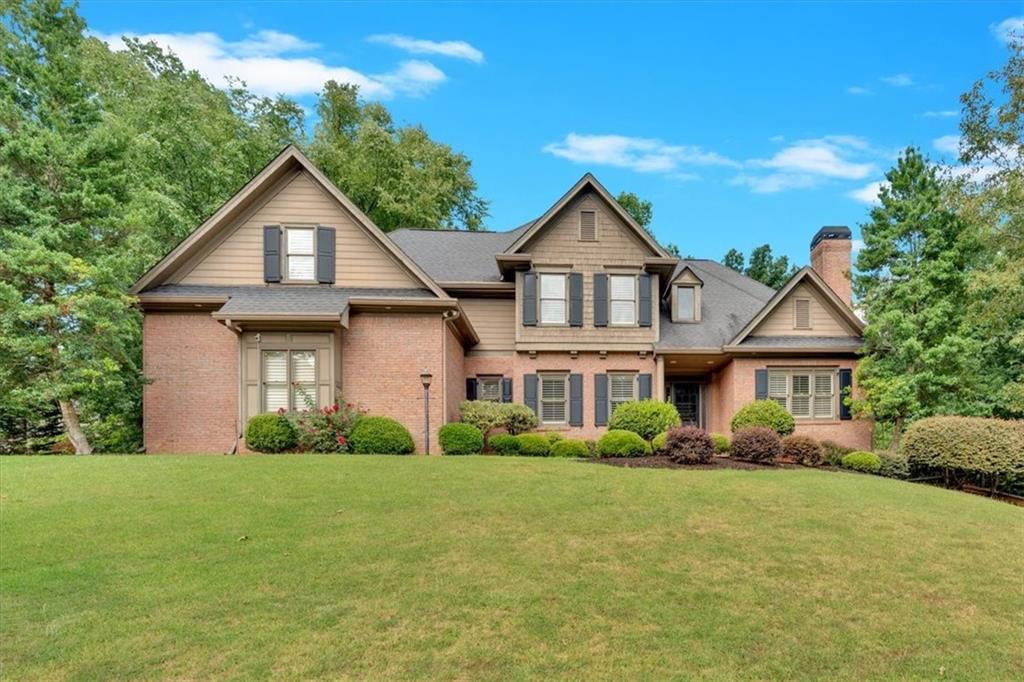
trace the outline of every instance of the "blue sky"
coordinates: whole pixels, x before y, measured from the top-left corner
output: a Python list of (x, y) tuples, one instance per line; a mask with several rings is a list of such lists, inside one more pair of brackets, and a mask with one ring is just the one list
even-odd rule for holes
[(359, 83), (368, 97), (386, 102), (398, 121), (423, 124), (432, 136), (469, 155), (481, 194), (491, 202), (489, 228), (506, 230), (539, 215), (589, 169), (614, 193), (630, 190), (654, 202), (656, 236), (678, 244), (684, 254), (719, 259), (733, 245), (745, 252), (764, 241), (804, 265), (811, 236), (822, 224), (855, 226), (864, 220), (877, 183), (903, 147), (916, 144), (934, 158), (954, 161), (960, 96), (978, 77), (1006, 62), (1005, 32), (1024, 27), (1022, 2), (920, 3), (551, 4), (133, 3), (86, 1), (79, 8), (91, 31), (115, 44), (122, 33), (154, 37), (219, 85), (225, 73), (240, 75), (259, 93), (286, 93), (309, 107), (326, 77)]

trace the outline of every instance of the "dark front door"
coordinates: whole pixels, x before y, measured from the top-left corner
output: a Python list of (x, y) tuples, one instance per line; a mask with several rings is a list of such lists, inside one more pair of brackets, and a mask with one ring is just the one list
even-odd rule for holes
[(674, 405), (679, 413), (683, 426), (701, 426), (700, 385), (696, 383), (684, 382), (673, 382), (670, 386), (670, 400)]

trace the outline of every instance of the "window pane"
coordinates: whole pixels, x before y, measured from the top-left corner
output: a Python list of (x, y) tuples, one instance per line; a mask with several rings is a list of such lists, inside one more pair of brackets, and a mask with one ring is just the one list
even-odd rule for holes
[(564, 400), (565, 396), (565, 381), (564, 377), (559, 376), (557, 377), (546, 377), (542, 378), (541, 387), (541, 396), (542, 400)]
[(316, 355), (314, 351), (293, 351), (291, 355), (292, 367), (292, 381), (299, 383), (315, 383), (316, 379), (315, 363)]
[(541, 301), (541, 322), (548, 323), (564, 323), (566, 319), (565, 315), (566, 309), (565, 299), (546, 299)]
[(611, 299), (616, 299), (633, 301), (635, 293), (635, 278), (632, 276), (611, 276), (610, 281)]
[(636, 322), (635, 315), (635, 304), (631, 301), (623, 301), (613, 300), (611, 303), (611, 322), (614, 324), (632, 324)]
[(810, 416), (810, 397), (805, 395), (803, 396), (794, 395), (791, 400), (791, 412), (794, 417), (806, 417)]
[(556, 298), (565, 299), (565, 285), (566, 277), (563, 275), (544, 275), (540, 275), (541, 287), (541, 298)]
[(633, 375), (618, 375), (614, 374), (610, 376), (610, 394), (612, 401), (619, 402), (634, 400), (634, 389), (635, 383)]
[(794, 396), (799, 395), (810, 395), (810, 375), (798, 375), (794, 374), (792, 377), (792, 392)]
[(677, 296), (677, 319), (686, 320), (694, 320), (694, 308), (695, 290), (691, 287), (678, 287), (676, 292)]
[(827, 418), (832, 416), (833, 399), (831, 395), (815, 395), (814, 400), (814, 416)]
[(286, 355), (284, 351), (263, 351), (263, 382), (278, 382), (283, 383), (287, 382), (287, 376)]
[(263, 409), (266, 412), (275, 412), (281, 409), (288, 410), (288, 388), (285, 382), (280, 384), (264, 384)]
[(787, 379), (787, 375), (783, 373), (774, 372), (769, 374), (769, 396), (785, 399), (788, 394)]
[(314, 230), (310, 229), (287, 229), (287, 254), (309, 255), (313, 255)]
[(566, 421), (565, 416), (565, 406), (564, 402), (546, 402), (542, 404), (542, 421), (545, 423), (561, 423)]
[(477, 384), (478, 386), (478, 399), (492, 401), (500, 401), (500, 380), (495, 378), (479, 379)]
[(832, 374), (817, 374), (815, 377), (815, 394), (832, 394)]
[(315, 274), (315, 258), (312, 256), (288, 256), (288, 278), (291, 280), (306, 280), (313, 281)]

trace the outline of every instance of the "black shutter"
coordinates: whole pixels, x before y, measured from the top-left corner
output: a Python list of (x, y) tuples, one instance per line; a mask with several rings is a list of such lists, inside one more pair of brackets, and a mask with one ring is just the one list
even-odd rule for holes
[(263, 234), (264, 281), (270, 283), (281, 282), (281, 230), (279, 225), (265, 225)]
[(503, 378), (501, 382), (501, 402), (506, 403), (510, 403), (513, 401), (512, 394), (513, 389), (512, 384), (512, 378)]
[(317, 279), (319, 283), (331, 284), (335, 283), (335, 228), (321, 226), (316, 229), (316, 267)]
[(852, 389), (852, 369), (839, 369), (839, 383), (840, 405), (839, 414), (841, 420), (852, 420), (852, 409), (846, 404), (846, 400), (850, 397)]
[(538, 376), (535, 374), (526, 374), (524, 377), (524, 403), (530, 408), (539, 416), (538, 407)]
[(768, 371), (765, 369), (757, 369), (755, 372), (755, 399), (760, 400), (767, 399), (768, 395)]
[(574, 272), (569, 274), (569, 320), (570, 326), (579, 327), (583, 326), (583, 278), (582, 273)]
[(570, 410), (569, 417), (569, 422), (570, 426), (583, 426), (583, 374), (570, 374), (569, 381)]
[(638, 374), (638, 396), (639, 400), (649, 400), (652, 396), (652, 374)]
[(466, 400), (477, 400), (477, 380), (474, 378), (466, 378)]
[(652, 306), (651, 275), (642, 273), (639, 277), (639, 326), (644, 327), (648, 327), (652, 326)]
[(593, 280), (594, 321), (594, 325), (598, 327), (603, 327), (608, 325), (608, 276), (605, 274), (595, 274)]
[(602, 426), (607, 425), (608, 419), (608, 378), (606, 374), (595, 374), (595, 426)]
[(537, 326), (537, 277), (536, 273), (528, 272), (523, 275), (522, 310), (522, 324), (525, 326)]

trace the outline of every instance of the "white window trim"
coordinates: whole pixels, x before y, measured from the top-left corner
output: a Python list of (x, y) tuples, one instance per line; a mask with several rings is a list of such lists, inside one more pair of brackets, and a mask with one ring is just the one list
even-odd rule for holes
[[(555, 372), (544, 372), (538, 374), (538, 390), (537, 392), (539, 420), (541, 424), (554, 426), (563, 425), (567, 425), (569, 420), (569, 406), (570, 398), (569, 373)], [(556, 404), (560, 401), (554, 400), (544, 400), (543, 384), (545, 379), (555, 379), (557, 378), (563, 379), (564, 385), (563, 392), (564, 398), (562, 402), (564, 419), (560, 421), (546, 421), (544, 418), (544, 406), (547, 402)]]
[[(537, 272), (537, 317), (538, 325), (545, 326), (567, 326), (569, 322), (569, 288), (568, 273), (562, 272)], [(560, 277), (563, 281), (563, 315), (561, 321), (545, 321), (543, 315), (544, 309), (543, 302), (546, 300), (559, 300), (556, 298), (545, 298), (543, 295), (543, 279), (546, 277)]]
[(320, 356), (316, 349), (296, 348), (266, 348), (260, 350), (259, 387), (260, 412), (267, 412), (265, 388), (268, 383), (277, 385), (283, 382), (265, 382), (265, 359), (267, 353), (282, 353), (285, 357), (285, 384), (288, 404), (286, 410), (291, 411), (305, 409), (307, 404), (297, 405), (293, 378), (292, 361), (293, 354), (302, 353), (313, 353), (313, 374), (314, 378), (311, 396), (316, 407), (320, 405), (318, 387), (319, 383), (318, 379)]
[[(299, 283), (304, 284), (317, 283), (318, 279), (317, 274), (317, 230), (316, 226), (304, 225), (296, 225), (292, 226), (283, 226), (284, 249), (282, 250), (283, 266), (283, 283)], [(290, 257), (295, 256), (311, 257), (313, 261), (312, 275), (309, 279), (292, 278), (290, 268)], [(289, 238), (289, 232), (293, 231), (308, 231), (312, 233), (311, 244), (311, 251), (309, 254), (301, 253), (292, 253), (290, 249), (291, 242)]]
[[(769, 375), (768, 379), (769, 391), (768, 398), (779, 402), (798, 421), (834, 421), (838, 419), (837, 401), (837, 372), (836, 368), (820, 367), (800, 367), (796, 368), (768, 368)], [(793, 375), (807, 375), (809, 379), (808, 395), (809, 415), (797, 415), (792, 413), (793, 387)], [(815, 415), (815, 399), (817, 395), (816, 376), (828, 375), (830, 379), (831, 390), (830, 397), (830, 415)], [(785, 376), (785, 396), (771, 392), (772, 376)]]
[[(638, 301), (639, 297), (638, 286), (638, 276), (630, 274), (609, 274), (608, 279), (608, 320), (609, 326), (620, 327), (637, 327), (639, 322), (638, 313)], [(614, 309), (614, 304), (615, 300), (624, 301), (627, 299), (617, 299), (613, 297), (613, 293), (614, 289), (613, 282), (615, 278), (631, 278), (633, 281), (633, 295), (632, 297), (633, 309), (632, 321), (628, 322), (615, 322), (613, 313)]]
[(637, 401), (639, 397), (638, 372), (620, 371), (607, 372), (608, 390), (608, 416), (611, 417), (614, 411), (615, 403), (613, 400), (613, 393), (612, 389), (613, 377), (629, 377), (631, 380), (632, 394), (630, 399), (621, 402)]

